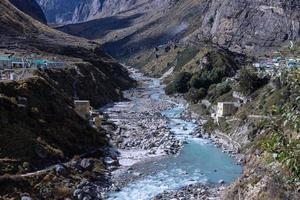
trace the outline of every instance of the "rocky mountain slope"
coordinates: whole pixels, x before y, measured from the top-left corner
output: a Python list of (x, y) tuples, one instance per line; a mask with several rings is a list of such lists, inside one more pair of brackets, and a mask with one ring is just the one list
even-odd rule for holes
[(26, 13), (35, 19), (43, 23), (47, 23), (46, 17), (45, 16), (41, 8), (37, 2), (35, 1), (37, 0), (25, 0), (27, 1), (21, 0), (10, 0), (11, 3), (20, 10), (25, 13)]
[[(83, 36), (92, 39), (98, 39), (102, 41), (105, 49), (115, 56), (120, 57), (132, 56), (134, 54), (159, 45), (171, 40), (176, 41), (180, 40), (205, 41), (209, 40), (223, 47), (239, 53), (256, 54), (264, 52), (291, 40), (296, 40), (299, 38), (300, 22), (300, 5), (299, 1), (268, 0), (260, 1), (244, 0), (240, 1), (200, 0), (188, 0), (184, 1), (177, 1), (171, 6), (167, 6), (161, 10), (153, 10), (149, 12), (136, 9), (132, 9), (114, 16), (114, 18), (103, 18), (98, 21), (93, 21), (82, 24), (66, 26), (60, 29), (74, 35)], [(121, 22), (125, 20), (125, 25), (107, 30), (106, 27), (101, 26), (101, 22), (106, 20), (112, 20), (116, 23)]]
[[(94, 150), (102, 149), (108, 145), (105, 131), (101, 128), (97, 129), (91, 127), (88, 121), (80, 117), (74, 110), (73, 98), (89, 100), (94, 108), (98, 108), (110, 102), (122, 99), (122, 90), (131, 87), (134, 83), (124, 68), (112, 58), (101, 50), (98, 43), (68, 35), (53, 29), (35, 20), (29, 15), (31, 11), (27, 15), (13, 5), (7, 0), (1, 0), (0, 5), (0, 55), (13, 55), (17, 57), (33, 57), (37, 59), (46, 59), (62, 63), (61, 65), (43, 70), (34, 68), (26, 70), (26, 75), (20, 80), (15, 81), (5, 80), (0, 80), (0, 189), (0, 199), (20, 199), (25, 193), (36, 199), (59, 199), (73, 196), (72, 192), (82, 179), (90, 179), (97, 180), (103, 177), (104, 166), (102, 162), (103, 150), (98, 152)], [(72, 164), (64, 164), (54, 165), (67, 162), (74, 157)], [(82, 153), (88, 158), (82, 161)], [(98, 158), (94, 160), (88, 160), (93, 156)], [(32, 7), (29, 1), (27, 7)], [(37, 171), (45, 168), (45, 171)], [(89, 152), (95, 153), (90, 156)]]
[(36, 75), (35, 77), (17, 82), (0, 82), (0, 89), (1, 94), (0, 101), (0, 116), (1, 132), (0, 136), (1, 142), (0, 144), (1, 148), (0, 175), (7, 174), (24, 173), (41, 169), (46, 166), (52, 164), (71, 158), (75, 155), (80, 155), (90, 150), (102, 147), (106, 145), (105, 132), (100, 133), (88, 126), (87, 122), (77, 115), (73, 109), (73, 102), (66, 94), (62, 92), (59, 86), (54, 86), (51, 79), (44, 79)]
[(170, 1), (152, 0), (144, 0), (140, 1), (132, 0), (76, 0), (72, 1), (64, 0), (38, 0), (38, 2), (44, 11), (48, 19), (49, 23), (60, 24), (76, 23), (94, 19), (102, 17), (108, 17), (124, 11), (127, 11), (131, 9), (137, 9), (142, 12), (149, 9), (156, 9), (160, 7), (169, 2)]
[(58, 0), (54, 1), (44, 0), (39, 0), (36, 2), (38, 2), (42, 9), (43, 9), (46, 16), (48, 22), (51, 23), (57, 23), (72, 22), (74, 13), (76, 9), (79, 5), (81, 1), (80, 0), (66, 1), (62, 1)]

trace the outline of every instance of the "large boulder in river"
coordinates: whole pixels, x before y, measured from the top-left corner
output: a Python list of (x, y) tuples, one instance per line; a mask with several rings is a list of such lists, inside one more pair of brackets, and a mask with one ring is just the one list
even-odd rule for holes
[(91, 170), (93, 168), (94, 162), (93, 160), (84, 158), (84, 160), (83, 158), (80, 164), (81, 167), (86, 170)]

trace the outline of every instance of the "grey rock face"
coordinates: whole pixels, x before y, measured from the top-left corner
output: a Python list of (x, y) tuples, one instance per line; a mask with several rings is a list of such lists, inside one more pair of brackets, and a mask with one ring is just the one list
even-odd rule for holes
[[(267, 51), (274, 47), (278, 47), (290, 40), (295, 40), (300, 38), (300, 0), (294, 0), (202, 0), (200, 1), (190, 0), (178, 1), (176, 4), (163, 12), (159, 12), (159, 8), (168, 6), (166, 4), (162, 5), (151, 3), (148, 9), (158, 15), (162, 15), (162, 18), (158, 21), (149, 22), (147, 17), (144, 22), (144, 26), (138, 28), (138, 31), (133, 34), (129, 25), (128, 30), (128, 36), (123, 36), (123, 39), (109, 42), (103, 45), (104, 49), (116, 57), (120, 54), (126, 54), (127, 50), (131, 48), (130, 54), (140, 51), (140, 47), (151, 48), (172, 40), (176, 40), (186, 38), (195, 38), (196, 43), (198, 39), (206, 41), (208, 39), (219, 45), (232, 51), (242, 53), (255, 54)], [(125, 10), (130, 8), (130, 4), (126, 4), (122, 1), (114, 5), (112, 0), (108, 0), (103, 8), (103, 14), (105, 9), (119, 7)], [(89, 38), (90, 34), (101, 28), (96, 29), (93, 23), (89, 24), (85, 23), (84, 29), (79, 33), (87, 32), (79, 36), (81, 36)], [(91, 39), (100, 38), (104, 35), (94, 34)], [(80, 27), (76, 27), (72, 30), (81, 30)], [(134, 13), (138, 13), (140, 9), (135, 9)], [(161, 36), (155, 40), (153, 38), (157, 35)], [(75, 33), (66, 31), (67, 33), (79, 35)]]
[(78, 4), (79, 4), (81, 0), (71, 0), (73, 1), (67, 0), (37, 0), (37, 1), (40, 5), (44, 11), (45, 14), (48, 22), (51, 23), (61, 23), (64, 21), (72, 21), (73, 15), (74, 12)]
[(281, 0), (213, 0), (209, 5), (209, 9), (207, 10), (202, 23), (200, 37), (205, 36), (210, 37), (216, 43), (231, 50), (241, 52), (257, 51), (262, 47), (271, 47), (278, 46), (287, 41), (299, 38), (300, 24), (300, 1), (294, 0), (289, 1)]

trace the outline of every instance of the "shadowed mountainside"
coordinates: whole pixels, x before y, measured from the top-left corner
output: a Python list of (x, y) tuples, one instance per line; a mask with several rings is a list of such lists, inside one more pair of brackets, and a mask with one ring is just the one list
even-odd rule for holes
[(46, 18), (42, 10), (39, 5), (36, 1), (37, 0), (10, 0), (10, 2), (20, 10), (25, 13), (29, 15), (35, 19), (41, 22), (46, 24), (47, 22)]
[(67, 25), (67, 26), (58, 27), (57, 29), (66, 33), (72, 34), (76, 36), (88, 38), (89, 39), (100, 38), (113, 31), (122, 29), (127, 28), (133, 25), (133, 20), (134, 20), (142, 16), (142, 14), (136, 14), (125, 18), (121, 18), (115, 17), (115, 16), (102, 18), (93, 20), (83, 23)]

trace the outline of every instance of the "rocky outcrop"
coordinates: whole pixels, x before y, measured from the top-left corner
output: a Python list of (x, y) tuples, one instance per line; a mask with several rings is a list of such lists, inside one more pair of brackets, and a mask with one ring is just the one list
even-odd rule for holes
[(41, 8), (37, 2), (35, 1), (37, 0), (25, 0), (27, 1), (21, 0), (10, 0), (10, 2), (20, 10), (25, 13), (29, 15), (35, 19), (43, 23), (47, 23), (46, 17), (45, 16)]
[(209, 186), (201, 184), (194, 184), (196, 185), (191, 184), (176, 191), (166, 191), (152, 198), (154, 200), (160, 200), (179, 199), (185, 199), (183, 200), (192, 199), (196, 199), (207, 200), (212, 199), (219, 200), (219, 196), (218, 194), (222, 188), (219, 188), (215, 186)]

